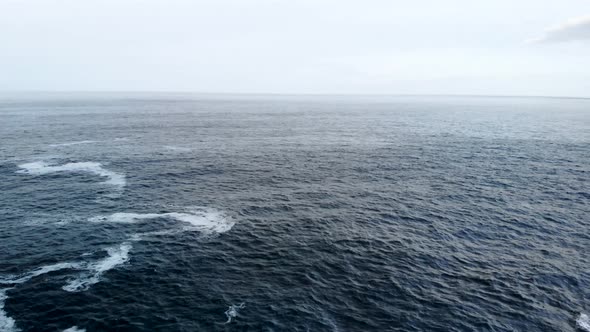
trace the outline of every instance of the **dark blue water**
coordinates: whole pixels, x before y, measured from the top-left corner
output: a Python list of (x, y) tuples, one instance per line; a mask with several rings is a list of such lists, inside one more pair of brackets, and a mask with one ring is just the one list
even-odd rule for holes
[(3, 98), (0, 102), (0, 331), (265, 331), (583, 331), (590, 308), (590, 100), (531, 98), (370, 97), (206, 96), (69, 96), (47, 98)]

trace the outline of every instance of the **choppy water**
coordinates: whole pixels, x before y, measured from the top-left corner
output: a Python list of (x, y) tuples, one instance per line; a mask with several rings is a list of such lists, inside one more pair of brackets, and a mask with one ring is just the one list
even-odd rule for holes
[(529, 98), (325, 97), (163, 96), (156, 98), (118, 96), (15, 99), (0, 100), (0, 331), (210, 331), (590, 331), (590, 100)]

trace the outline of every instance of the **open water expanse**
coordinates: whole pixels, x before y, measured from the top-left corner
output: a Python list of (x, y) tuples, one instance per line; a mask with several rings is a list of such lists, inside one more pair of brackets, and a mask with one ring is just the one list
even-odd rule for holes
[(530, 331), (590, 331), (590, 100), (549, 98), (253, 96), (217, 95), (81, 95), (0, 97), (0, 331)]

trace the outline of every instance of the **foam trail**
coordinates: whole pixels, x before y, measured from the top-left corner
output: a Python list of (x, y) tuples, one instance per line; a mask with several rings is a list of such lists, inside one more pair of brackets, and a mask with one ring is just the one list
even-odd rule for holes
[(158, 214), (150, 213), (146, 214), (130, 213), (125, 213), (119, 212), (121, 213), (114, 213), (108, 216), (98, 216), (90, 218), (89, 219), (90, 222), (101, 222), (124, 223), (135, 223), (139, 222), (143, 220), (159, 218), (165, 216), (162, 214)]
[(26, 282), (35, 277), (48, 273), (65, 269), (84, 269), (84, 265), (80, 263), (70, 263), (66, 262), (64, 263), (58, 263), (50, 265), (43, 266), (21, 275), (8, 277), (0, 277), (0, 284), (20, 284)]
[(64, 143), (56, 144), (51, 144), (50, 147), (54, 147), (69, 146), (77, 145), (86, 144), (96, 143), (98, 141), (90, 140), (85, 140), (83, 141), (77, 141)]
[(182, 230), (177, 230), (171, 229), (173, 230), (166, 230), (149, 232), (139, 233), (132, 234), (129, 239), (129, 241), (131, 241), (135, 242), (144, 240), (146, 237), (153, 236), (159, 236), (176, 234), (182, 232)]
[(67, 329), (63, 330), (63, 332), (86, 332), (86, 330), (85, 329), (81, 329), (76, 326), (72, 326), (74, 327), (71, 327)]
[(6, 312), (4, 310), (4, 305), (5, 301), (8, 297), (7, 298), (6, 291), (9, 289), (0, 289), (0, 332), (15, 332), (20, 331), (16, 326), (15, 320), (12, 318), (7, 316)]
[(124, 243), (120, 245), (108, 248), (107, 249), (108, 256), (103, 259), (93, 263), (88, 264), (86, 267), (91, 272), (82, 274), (76, 279), (71, 280), (64, 286), (61, 288), (67, 291), (72, 292), (87, 290), (90, 286), (99, 282), (101, 277), (105, 272), (129, 261), (129, 252), (132, 247), (130, 243)]
[[(124, 243), (118, 246), (107, 248), (108, 256), (100, 260), (93, 262), (66, 262), (43, 266), (26, 273), (20, 275), (4, 277), (0, 277), (0, 284), (12, 285), (26, 282), (38, 276), (48, 273), (65, 269), (84, 270), (88, 271), (81, 274), (79, 278), (72, 280), (66, 285), (62, 289), (73, 292), (87, 289), (92, 285), (99, 282), (102, 274), (111, 269), (128, 261), (131, 247), (130, 243)], [(0, 329), (0, 332), (4, 331)]]
[(193, 150), (190, 148), (174, 146), (167, 145), (163, 147), (165, 148), (165, 149), (178, 152), (189, 152)]
[(106, 216), (99, 216), (90, 218), (89, 221), (94, 222), (129, 223), (136, 223), (159, 218), (167, 218), (176, 220), (185, 223), (184, 230), (191, 231), (197, 231), (208, 234), (223, 233), (228, 231), (234, 226), (235, 222), (225, 217), (221, 212), (210, 209), (195, 209), (185, 213), (174, 212), (168, 213), (163, 213), (159, 214), (151, 213), (144, 214), (119, 212)]
[(238, 310), (241, 309), (243, 309), (245, 307), (245, 303), (243, 301), (241, 304), (237, 305), (232, 305), (227, 308), (229, 309), (225, 311), (225, 313), (228, 319), (225, 323), (226, 324), (230, 323), (234, 317), (235, 318), (238, 314)]
[(587, 314), (583, 313), (580, 313), (580, 314), (576, 320), (576, 326), (581, 329), (587, 332), (590, 332), (590, 318)]
[(125, 176), (123, 175), (103, 168), (101, 164), (96, 162), (81, 162), (69, 163), (61, 165), (53, 165), (43, 162), (32, 162), (19, 165), (20, 170), (17, 173), (36, 175), (41, 175), (58, 172), (83, 172), (95, 174), (99, 176), (108, 178), (109, 179), (103, 183), (116, 186), (120, 188), (124, 187), (126, 183)]

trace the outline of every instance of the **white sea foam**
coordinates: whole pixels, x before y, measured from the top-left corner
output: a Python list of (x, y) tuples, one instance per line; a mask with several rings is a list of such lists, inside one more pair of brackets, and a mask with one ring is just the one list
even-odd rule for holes
[[(21, 284), (41, 275), (52, 272), (67, 269), (80, 270), (84, 271), (76, 278), (69, 281), (63, 288), (64, 290), (74, 292), (88, 289), (92, 285), (98, 283), (105, 272), (125, 263), (129, 260), (129, 252), (132, 247), (130, 243), (124, 243), (120, 245), (111, 247), (106, 249), (108, 256), (97, 261), (91, 262), (65, 262), (48, 265), (37, 268), (29, 272), (19, 275), (4, 276), (0, 278), (0, 284), (10, 285)], [(0, 312), (0, 327), (2, 327), (2, 316)], [(0, 332), (5, 331), (0, 328)], [(0, 295), (0, 300), (3, 298)]]
[(164, 146), (165, 149), (178, 152), (189, 152), (193, 150), (191, 148), (175, 146), (165, 145), (167, 146)]
[(129, 261), (129, 252), (132, 247), (130, 243), (124, 243), (120, 245), (108, 248), (107, 249), (108, 256), (98, 261), (86, 265), (87, 272), (83, 273), (76, 278), (71, 280), (64, 286), (62, 288), (67, 291), (74, 292), (86, 290), (92, 285), (97, 283), (101, 280), (101, 276), (106, 272)]
[(85, 329), (81, 329), (76, 326), (72, 326), (74, 327), (71, 327), (67, 329), (63, 330), (63, 332), (86, 332), (86, 330)]
[(134, 223), (143, 222), (154, 219), (161, 218), (173, 219), (187, 224), (183, 229), (189, 231), (197, 231), (208, 234), (221, 233), (227, 232), (234, 226), (235, 222), (227, 217), (221, 212), (211, 209), (194, 209), (187, 212), (179, 213), (181, 212), (162, 213), (158, 214), (154, 213), (148, 213), (144, 214), (119, 212), (106, 216), (99, 216), (90, 218), (89, 221), (94, 222), (129, 223)]
[(114, 213), (110, 215), (106, 216), (98, 216), (90, 218), (89, 219), (90, 222), (100, 222), (123, 223), (135, 223), (140, 222), (144, 220), (159, 218), (165, 216), (162, 214), (158, 214), (150, 213), (146, 214), (130, 213), (124, 213), (120, 212), (118, 213)]
[(15, 332), (20, 331), (16, 326), (15, 320), (12, 318), (7, 316), (6, 312), (4, 310), (4, 305), (7, 298), (8, 298), (6, 294), (7, 289), (0, 289), (0, 332)]
[(135, 242), (144, 240), (146, 237), (155, 236), (159, 236), (176, 234), (181, 232), (184, 230), (174, 229), (168, 229), (170, 230), (155, 231), (151, 232), (137, 233), (131, 235), (129, 239), (131, 241)]
[(583, 313), (580, 313), (580, 314), (576, 320), (576, 324), (578, 328), (588, 332), (590, 332), (590, 318), (587, 314)]
[(43, 162), (32, 162), (19, 165), (20, 170), (17, 172), (19, 173), (35, 175), (41, 175), (58, 172), (77, 172), (75, 173), (83, 172), (95, 174), (99, 176), (108, 178), (109, 179), (103, 183), (116, 186), (120, 188), (124, 187), (126, 183), (125, 176), (121, 174), (103, 168), (101, 164), (96, 162), (81, 162), (69, 163), (61, 165), (53, 165)]
[(37, 215), (32, 215), (28, 218), (22, 222), (22, 225), (27, 226), (39, 226), (48, 225), (63, 226), (71, 223), (78, 220), (75, 216), (64, 216), (56, 217), (55, 215), (47, 214), (35, 214)]
[(26, 282), (35, 277), (48, 273), (65, 269), (84, 269), (84, 263), (75, 263), (65, 262), (63, 263), (58, 263), (50, 265), (43, 266), (21, 275), (4, 277), (0, 277), (0, 284), (20, 284)]
[(56, 144), (52, 144), (49, 146), (54, 147), (71, 146), (75, 145), (90, 144), (95, 143), (98, 141), (90, 140), (84, 140), (82, 141), (78, 141), (63, 143)]
[(228, 310), (225, 311), (225, 313), (228, 319), (225, 323), (226, 324), (230, 323), (231, 322), (233, 318), (237, 317), (239, 308), (240, 309), (242, 309), (245, 307), (245, 303), (242, 303), (238, 305), (233, 305), (233, 304), (228, 307)]

